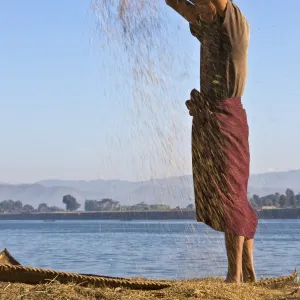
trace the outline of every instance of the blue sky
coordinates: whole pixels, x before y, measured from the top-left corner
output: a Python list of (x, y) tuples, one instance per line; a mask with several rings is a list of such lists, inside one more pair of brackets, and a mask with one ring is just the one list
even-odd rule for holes
[[(199, 87), (199, 42), (190, 35), (187, 24), (166, 7), (166, 13), (170, 15), (170, 26), (175, 33), (169, 36), (170, 42), (178, 45), (176, 53), (187, 55), (188, 66), (181, 70), (180, 56), (175, 68), (168, 76), (175, 88), (168, 93), (164, 93), (161, 105), (153, 115), (138, 115), (129, 108), (133, 101), (125, 78), (118, 72), (111, 55), (100, 47), (94, 13), (90, 10), (91, 0), (41, 1), (34, 0), (20, 1), (2, 0), (0, 6), (0, 32), (2, 39), (0, 51), (1, 62), (0, 75), (0, 132), (1, 136), (0, 159), (1, 169), (0, 182), (31, 182), (50, 178), (71, 179), (109, 179), (114, 178), (135, 180), (191, 173), (190, 148), (190, 132), (191, 120), (184, 106), (190, 90)], [(300, 142), (298, 130), (300, 126), (299, 78), (298, 67), (300, 63), (300, 43), (298, 39), (300, 24), (298, 14), (300, 1), (290, 0), (287, 6), (281, 1), (239, 0), (238, 4), (249, 21), (251, 28), (251, 38), (249, 52), (249, 72), (246, 91), (243, 100), (249, 118), (251, 153), (251, 173), (300, 168)], [(167, 126), (163, 118), (165, 111), (172, 108), (171, 99), (176, 102), (176, 128), (171, 126), (172, 119), (169, 115)], [(149, 127), (151, 121), (161, 133), (154, 136)], [(172, 151), (162, 150), (168, 139), (172, 140)], [(138, 136), (132, 135), (138, 125)]]

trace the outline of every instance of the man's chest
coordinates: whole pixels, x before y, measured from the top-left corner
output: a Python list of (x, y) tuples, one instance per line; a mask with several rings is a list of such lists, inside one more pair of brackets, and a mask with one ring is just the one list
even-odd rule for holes
[(217, 62), (221, 62), (226, 58), (227, 58), (231, 55), (232, 51), (228, 42), (227, 41), (225, 36), (217, 32), (208, 35), (202, 40), (201, 45), (201, 57), (202, 63), (209, 62), (207, 63), (212, 63), (213, 61)]
[(230, 50), (221, 36), (217, 34), (213, 35), (211, 34), (202, 40), (201, 45), (201, 65), (200, 69), (201, 75), (201, 90), (208, 94), (212, 97), (220, 98), (226, 90), (228, 62), (230, 54)]

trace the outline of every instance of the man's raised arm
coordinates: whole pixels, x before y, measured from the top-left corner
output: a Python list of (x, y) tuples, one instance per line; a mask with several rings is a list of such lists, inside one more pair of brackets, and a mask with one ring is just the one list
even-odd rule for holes
[(172, 8), (190, 23), (193, 24), (197, 24), (198, 20), (198, 16), (196, 12), (195, 7), (192, 3), (186, 0), (166, 0), (167, 5), (168, 5)]

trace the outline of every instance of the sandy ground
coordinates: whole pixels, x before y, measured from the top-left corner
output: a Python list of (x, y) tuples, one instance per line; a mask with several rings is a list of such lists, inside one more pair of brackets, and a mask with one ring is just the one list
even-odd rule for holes
[(14, 299), (59, 299), (57, 300), (68, 299), (127, 300), (164, 299), (168, 300), (205, 299), (209, 300), (213, 299), (240, 300), (261, 300), (270, 299), (274, 300), (289, 299), (300, 299), (300, 283), (295, 283), (275, 288), (267, 287), (260, 287), (249, 284), (225, 284), (222, 279), (206, 278), (206, 279), (183, 281), (178, 281), (171, 287), (166, 289), (155, 291), (137, 291), (120, 288), (113, 289), (107, 288), (86, 288), (71, 284), (65, 285), (54, 282), (47, 284), (31, 286), (30, 285), (4, 282), (0, 282), (0, 299), (10, 300)]

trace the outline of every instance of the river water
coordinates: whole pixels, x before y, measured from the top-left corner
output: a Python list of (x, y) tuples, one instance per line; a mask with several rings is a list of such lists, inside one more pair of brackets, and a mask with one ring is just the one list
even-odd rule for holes
[[(0, 221), (0, 250), (7, 248), (14, 257), (23, 265), (74, 272), (100, 274), (110, 276), (132, 277), (139, 276), (155, 279), (182, 279), (209, 276), (225, 276), (227, 267), (223, 234), (212, 230), (203, 224), (192, 221), (131, 221), (127, 222), (117, 221), (91, 221), (58, 221), (54, 222), (32, 221)], [(300, 220), (260, 220), (255, 242), (255, 264), (257, 276), (268, 277), (286, 275), (293, 272), (295, 268), (300, 268)]]

